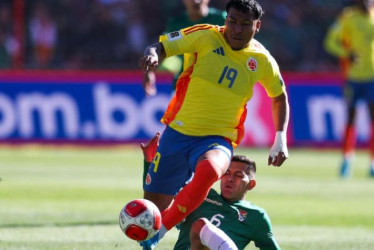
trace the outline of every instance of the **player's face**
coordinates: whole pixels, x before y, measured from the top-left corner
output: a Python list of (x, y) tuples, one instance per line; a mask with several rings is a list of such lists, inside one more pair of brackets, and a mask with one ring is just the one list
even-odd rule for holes
[(254, 37), (255, 33), (259, 31), (261, 24), (261, 20), (254, 20), (249, 13), (244, 13), (234, 8), (230, 8), (226, 18), (225, 25), (225, 36), (226, 40), (230, 46), (234, 50), (239, 50), (244, 48), (248, 46), (250, 41)]
[(232, 161), (229, 168), (225, 174), (221, 179), (220, 188), (221, 186), (221, 193), (224, 198), (228, 201), (235, 201), (243, 199), (246, 192), (250, 189), (249, 185), (250, 181), (249, 172), (248, 166), (245, 163)]

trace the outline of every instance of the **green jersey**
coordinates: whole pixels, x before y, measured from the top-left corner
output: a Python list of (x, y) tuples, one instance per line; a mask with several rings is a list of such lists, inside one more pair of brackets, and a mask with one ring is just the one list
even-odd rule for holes
[(280, 249), (273, 236), (271, 224), (270, 220), (265, 210), (252, 204), (249, 201), (241, 200), (234, 202), (227, 202), (213, 189), (211, 189), (205, 201), (180, 224), (180, 231), (178, 239), (174, 247), (177, 250), (185, 250), (189, 249), (190, 243), (189, 236), (192, 223), (202, 217), (207, 218), (211, 223), (219, 228), (227, 234), (233, 241), (237, 245), (238, 249), (244, 249), (252, 240), (255, 244), (257, 248), (264, 249)]
[[(207, 16), (197, 21), (191, 21), (186, 13), (182, 16), (170, 18), (168, 21), (167, 26), (164, 32), (164, 34), (179, 30), (188, 27), (198, 24), (208, 23), (209, 24), (218, 25), (222, 26), (225, 22), (226, 12), (213, 8), (209, 8), (209, 11)], [(174, 75), (173, 88), (175, 91), (175, 86), (178, 78), (180, 74), (183, 70), (182, 66), (178, 73)], [(180, 57), (182, 61), (183, 60), (183, 56), (181, 55), (177, 57)]]

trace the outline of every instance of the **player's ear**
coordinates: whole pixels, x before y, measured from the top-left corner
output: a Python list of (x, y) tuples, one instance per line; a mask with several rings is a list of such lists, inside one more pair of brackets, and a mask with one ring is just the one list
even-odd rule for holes
[(259, 33), (261, 25), (261, 20), (258, 20), (256, 24), (256, 33)]
[(249, 190), (253, 189), (256, 185), (256, 180), (255, 179), (251, 179), (248, 184), (248, 190)]

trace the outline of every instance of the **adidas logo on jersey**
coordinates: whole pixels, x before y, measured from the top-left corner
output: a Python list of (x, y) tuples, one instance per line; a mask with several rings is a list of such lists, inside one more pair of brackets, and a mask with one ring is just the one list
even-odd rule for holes
[(224, 47), (220, 47), (212, 51), (214, 52), (214, 53), (225, 56), (225, 54), (223, 48)]

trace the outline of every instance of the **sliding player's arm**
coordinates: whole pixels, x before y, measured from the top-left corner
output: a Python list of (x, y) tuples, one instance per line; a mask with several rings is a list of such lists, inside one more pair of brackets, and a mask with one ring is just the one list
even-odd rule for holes
[(257, 225), (258, 228), (257, 233), (253, 239), (255, 246), (262, 250), (280, 250), (280, 248), (275, 239), (273, 234), (271, 222), (269, 217), (265, 211), (261, 220), (258, 220)]

